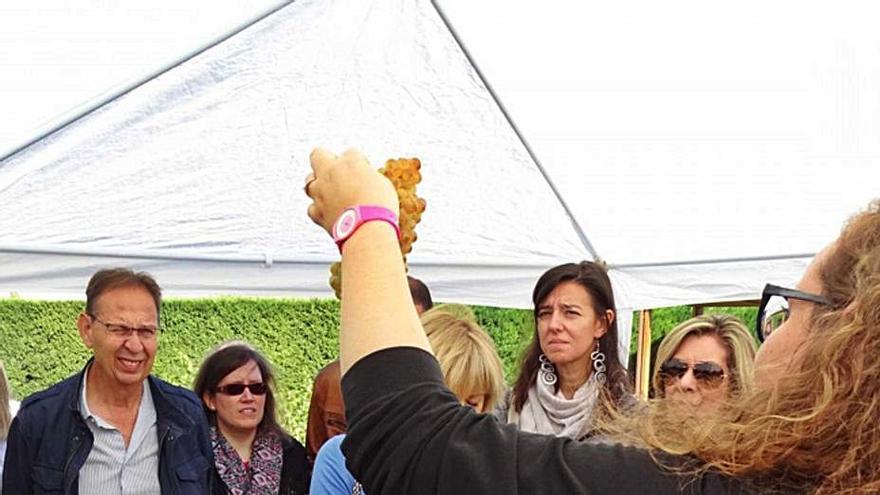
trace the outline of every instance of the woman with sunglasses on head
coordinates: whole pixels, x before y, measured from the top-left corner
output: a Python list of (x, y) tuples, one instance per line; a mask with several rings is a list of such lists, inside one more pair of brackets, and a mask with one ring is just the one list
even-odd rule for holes
[[(823, 298), (826, 303), (788, 295), (790, 316), (766, 341), (756, 356), (755, 387), (716, 412), (696, 418), (692, 415), (658, 414), (656, 408), (645, 408), (632, 445), (591, 444), (553, 436), (524, 433), (461, 405), (446, 388), (409, 296), (394, 223), (399, 204), (393, 187), (355, 150), (339, 156), (316, 149), (311, 156), (313, 173), (306, 182), (310, 218), (333, 235), (342, 252), (343, 289), (340, 343), (344, 393), (349, 421), (348, 435), (342, 447), (349, 467), (368, 493), (471, 494), (519, 493), (524, 494), (588, 493), (667, 494), (801, 493), (849, 495), (880, 492), (880, 359), (880, 241), (880, 201), (849, 221), (838, 240), (815, 257), (796, 288), (799, 293)], [(333, 226), (344, 210), (362, 214), (343, 230)]]
[(215, 460), (214, 494), (251, 495), (296, 495), (308, 493), (309, 470), (304, 447), (283, 430), (277, 421), (273, 389), (274, 379), (270, 364), (260, 353), (245, 343), (233, 341), (221, 345), (204, 360), (194, 381), (194, 392), (200, 397), (211, 428), (211, 437)]
[(752, 386), (756, 348), (755, 340), (746, 327), (738, 320), (730, 315), (701, 315), (686, 321), (676, 327), (664, 337), (658, 349), (654, 374), (652, 382), (656, 396), (683, 402), (699, 411), (711, 411), (730, 397), (750, 390)]

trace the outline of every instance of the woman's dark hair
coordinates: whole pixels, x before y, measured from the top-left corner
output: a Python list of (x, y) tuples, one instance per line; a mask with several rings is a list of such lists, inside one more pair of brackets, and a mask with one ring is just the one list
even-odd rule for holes
[[(611, 283), (604, 267), (594, 262), (584, 261), (579, 263), (568, 263), (550, 269), (539, 278), (534, 289), (532, 298), (533, 304), (534, 332), (532, 340), (524, 352), (521, 363), (520, 372), (513, 388), (512, 405), (517, 412), (521, 411), (528, 397), (528, 391), (535, 382), (540, 368), (539, 357), (542, 353), (538, 336), (537, 323), (538, 308), (550, 293), (559, 285), (566, 282), (573, 282), (584, 288), (589, 295), (597, 317), (607, 322), (606, 315), (607, 310), (613, 311), (615, 316), (604, 335), (599, 340), (599, 348), (606, 358), (605, 362), (607, 370), (606, 396), (616, 405), (629, 390), (626, 372), (619, 360), (618, 351), (617, 314)], [(555, 384), (558, 392), (559, 383)]]
[(260, 369), (263, 381), (267, 386), (266, 396), (263, 419), (258, 426), (259, 430), (266, 432), (286, 433), (277, 421), (274, 394), (274, 376), (271, 365), (259, 352), (244, 342), (233, 341), (222, 344), (208, 355), (202, 363), (194, 381), (193, 390), (202, 402), (204, 411), (211, 425), (216, 427), (216, 413), (208, 408), (203, 398), (205, 394), (213, 396), (217, 393), (217, 386), (225, 376), (253, 360)]

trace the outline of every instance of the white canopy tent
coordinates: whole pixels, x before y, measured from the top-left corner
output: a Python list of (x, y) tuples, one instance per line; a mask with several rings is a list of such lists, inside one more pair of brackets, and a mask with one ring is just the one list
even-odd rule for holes
[[(386, 157), (417, 156), (422, 160), (424, 181), (418, 191), (429, 203), (410, 262), (412, 273), (426, 281), (438, 300), (528, 308), (531, 290), (540, 273), (556, 264), (599, 256), (610, 264), (619, 306), (629, 309), (756, 298), (764, 282), (794, 284), (812, 254), (833, 238), (845, 218), (877, 195), (880, 131), (880, 34), (870, 28), (869, 4), (846, 4), (830, 13), (818, 4), (787, 2), (787, 8), (750, 3), (719, 7), (689, 1), (671, 4), (586, 2), (537, 10), (514, 2), (302, 0), (290, 4), (230, 2), (229, 15), (203, 28), (207, 42), (181, 41), (174, 63), (155, 62), (145, 80), (123, 85), (117, 79), (97, 92), (109, 92), (30, 130), (35, 139), (18, 139), (17, 128), (2, 135), (0, 162), (0, 293), (42, 298), (80, 297), (87, 279), (98, 267), (123, 264), (154, 273), (170, 296), (229, 295), (330, 296), (327, 265), (338, 257), (331, 242), (305, 215), (307, 200), (301, 191), (312, 146), (363, 149), (378, 168)], [(629, 343), (627, 311), (622, 311), (621, 343)], [(216, 30), (217, 25), (235, 21), (241, 29)]]

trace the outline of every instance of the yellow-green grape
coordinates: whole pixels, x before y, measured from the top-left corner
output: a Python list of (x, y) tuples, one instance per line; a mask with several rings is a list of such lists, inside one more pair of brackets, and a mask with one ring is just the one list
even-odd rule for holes
[(331, 264), (330, 269), (331, 274), (330, 281), (330, 285), (333, 289), (337, 298), (341, 300), (342, 281), (341, 262), (335, 262)]
[[(416, 195), (416, 185), (421, 181), (420, 160), (416, 158), (408, 159), (387, 160), (384, 166), (378, 170), (392, 182), (398, 196), (399, 206), (400, 247), (405, 268), (408, 272), (406, 255), (411, 252), (413, 244), (418, 239), (414, 229), (420, 221), (426, 206), (426, 201)], [(337, 262), (331, 265), (331, 273), (330, 284), (339, 299), (341, 296), (341, 264)]]

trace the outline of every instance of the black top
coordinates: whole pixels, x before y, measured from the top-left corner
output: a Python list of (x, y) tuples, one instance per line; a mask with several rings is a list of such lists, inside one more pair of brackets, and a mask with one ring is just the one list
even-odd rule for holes
[(712, 473), (700, 477), (675, 475), (657, 466), (646, 450), (618, 445), (586, 444), (569, 439), (521, 432), (513, 425), (500, 424), (492, 415), (479, 414), (464, 405), (445, 387), (439, 365), (432, 355), (416, 348), (398, 347), (373, 353), (356, 363), (343, 378), (343, 391), (349, 423), (348, 435), (343, 444), (348, 466), (356, 478), (362, 482), (366, 493), (413, 494), (605, 494), (661, 495), (666, 494), (729, 494), (746, 493), (739, 483)]

